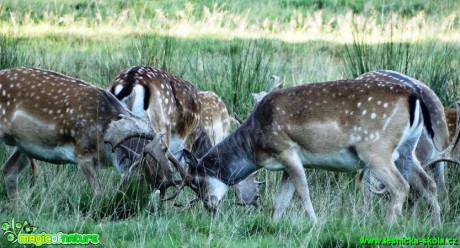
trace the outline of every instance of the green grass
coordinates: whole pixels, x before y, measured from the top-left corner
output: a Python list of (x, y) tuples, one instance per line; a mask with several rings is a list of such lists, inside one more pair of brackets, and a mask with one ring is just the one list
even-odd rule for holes
[(391, 40), (375, 44), (369, 44), (362, 36), (356, 35), (352, 44), (348, 44), (343, 47), (343, 54), (342, 58), (343, 72), (346, 78), (355, 78), (364, 73), (374, 70), (385, 69), (397, 71), (417, 79), (427, 84), (438, 96), (445, 106), (454, 107), (454, 103), (458, 96), (460, 81), (460, 75), (458, 69), (458, 63), (460, 56), (460, 47), (455, 43), (446, 43), (435, 40), (412, 42), (414, 41), (398, 42)]
[[(305, 1), (288, 0), (252, 1), (148, 1), (142, 0), (120, 1), (29, 1), (0, 2), (0, 68), (31, 66), (54, 70), (89, 82), (103, 88), (123, 69), (135, 65), (151, 65), (171, 72), (192, 82), (199, 90), (212, 90), (222, 97), (232, 114), (244, 119), (250, 112), (253, 105), (250, 93), (269, 89), (271, 74), (279, 75), (285, 82), (285, 86), (355, 77), (367, 71), (377, 69), (393, 69), (417, 78), (431, 86), (446, 106), (452, 106), (453, 100), (459, 97), (459, 75), (460, 45), (453, 41), (460, 28), (456, 10), (459, 6), (456, 1), (373, 1), (337, 1), (327, 0)], [(169, 247), (329, 247), (358, 246), (360, 237), (423, 237), (427, 236), (460, 237), (460, 168), (449, 165), (447, 174), (451, 205), (450, 210), (442, 213), (443, 227), (432, 228), (424, 203), (416, 208), (406, 205), (401, 221), (392, 228), (385, 225), (385, 205), (374, 202), (375, 209), (373, 217), (363, 215), (363, 199), (355, 174), (344, 174), (315, 170), (307, 170), (313, 204), (320, 222), (313, 226), (302, 214), (299, 200), (295, 198), (281, 222), (273, 222), (270, 217), (273, 210), (274, 197), (281, 173), (261, 171), (259, 178), (267, 183), (261, 190), (261, 209), (235, 206), (233, 192), (228, 193), (216, 216), (209, 215), (201, 204), (194, 207), (176, 208), (171, 201), (160, 205), (157, 196), (148, 196), (143, 178), (136, 178), (123, 193), (117, 191), (121, 176), (112, 168), (100, 169), (98, 173), (104, 189), (104, 196), (95, 201), (82, 173), (75, 165), (58, 166), (40, 162), (40, 171), (35, 185), (31, 185), (30, 167), (24, 170), (19, 181), (21, 200), (17, 206), (8, 201), (3, 180), (0, 176), (0, 221), (27, 220), (44, 232), (97, 233), (101, 238), (101, 247)], [(176, 199), (180, 204), (193, 199), (191, 191), (187, 190)], [(12, 149), (1, 147), (0, 162), (4, 162)], [(10, 243), (0, 235), (0, 247), (10, 247)], [(349, 29), (350, 38), (340, 35), (342, 28)], [(442, 26), (442, 31), (433, 33), (429, 26)], [(420, 18), (420, 11), (424, 11), (426, 18)], [(389, 21), (396, 14), (396, 24)]]

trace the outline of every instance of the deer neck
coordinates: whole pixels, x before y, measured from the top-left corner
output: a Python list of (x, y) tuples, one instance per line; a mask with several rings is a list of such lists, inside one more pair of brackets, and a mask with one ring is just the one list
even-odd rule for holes
[(228, 185), (233, 185), (243, 180), (254, 172), (259, 169), (255, 161), (255, 152), (253, 144), (252, 136), (248, 127), (248, 122), (246, 122), (232, 134), (225, 139), (210, 150), (200, 161), (201, 168), (203, 169), (206, 174), (217, 178)]

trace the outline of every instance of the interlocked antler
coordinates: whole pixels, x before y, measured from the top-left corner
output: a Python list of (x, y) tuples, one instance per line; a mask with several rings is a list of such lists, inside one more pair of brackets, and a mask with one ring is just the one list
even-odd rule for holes
[(114, 148), (118, 146), (125, 141), (132, 138), (138, 137), (142, 137), (151, 140), (155, 138), (157, 134), (151, 125), (149, 120), (147, 116), (143, 118), (137, 117), (130, 113), (130, 115), (119, 115), (120, 119), (116, 121), (111, 122), (107, 130), (104, 138), (104, 142), (111, 144), (112, 148)]
[[(191, 184), (191, 181), (187, 173), (177, 159), (168, 150), (164, 151), (157, 146), (167, 147), (163, 141), (164, 133), (157, 133), (152, 126), (148, 117), (140, 118), (131, 114), (129, 115), (120, 115), (120, 120), (114, 121), (110, 124), (105, 136), (105, 142), (111, 144), (113, 149), (118, 146), (122, 146), (122, 143), (132, 138), (140, 137), (149, 140), (136, 162), (132, 165), (127, 173), (127, 175), (140, 164), (146, 154), (150, 155), (152, 158), (157, 159), (161, 156), (166, 156), (168, 160), (172, 163), (179, 173), (182, 180), (171, 180), (169, 179), (162, 183), (159, 190), (163, 196), (167, 188), (174, 186), (180, 185), (179, 190), (174, 195), (163, 200), (163, 201), (175, 198), (186, 184)], [(165, 171), (169, 165), (162, 164), (160, 165)], [(160, 150), (162, 153), (158, 154)]]

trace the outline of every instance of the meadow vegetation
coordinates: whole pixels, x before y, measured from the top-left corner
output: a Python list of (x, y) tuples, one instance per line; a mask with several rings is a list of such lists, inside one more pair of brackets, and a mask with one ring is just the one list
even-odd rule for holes
[[(378, 0), (278, 0), (256, 1), (251, 0), (161, 1), (136, 0), (122, 1), (81, 0), (77, 1), (12, 0), (0, 2), (0, 69), (18, 66), (30, 66), (53, 70), (82, 79), (104, 88), (119, 71), (133, 65), (148, 65), (157, 67), (189, 80), (200, 90), (212, 90), (222, 97), (232, 115), (245, 119), (253, 108), (251, 93), (268, 89), (271, 75), (278, 75), (284, 80), (285, 86), (355, 77), (370, 70), (390, 69), (402, 72), (426, 83), (435, 90), (445, 106), (452, 106), (455, 99), (460, 97), (460, 2), (453, 0), (429, 1), (420, 0), (400, 1)], [(364, 217), (362, 193), (355, 174), (344, 174), (315, 170), (307, 170), (313, 204), (320, 221), (313, 227), (301, 213), (300, 202), (295, 198), (281, 222), (271, 221), (275, 192), (281, 173), (260, 171), (259, 177), (266, 182), (261, 191), (261, 208), (235, 206), (232, 191), (227, 195), (218, 213), (213, 217), (201, 206), (177, 208), (169, 201), (160, 206), (157, 195), (148, 196), (143, 179), (134, 180), (125, 196), (116, 191), (121, 176), (112, 168), (100, 169), (98, 174), (104, 186), (104, 197), (95, 203), (91, 198), (91, 191), (79, 169), (70, 165), (58, 166), (41, 162), (37, 180), (32, 186), (30, 168), (25, 169), (19, 180), (21, 200), (19, 205), (11, 205), (7, 198), (3, 178), (0, 178), (0, 221), (27, 220), (47, 233), (98, 233), (101, 238), (101, 247), (169, 247), (337, 247), (358, 245), (361, 237), (460, 237), (460, 169), (453, 164), (448, 167), (447, 174), (451, 205), (449, 210), (442, 211), (443, 227), (432, 228), (425, 204), (412, 207), (408, 202), (398, 226), (385, 226), (385, 202), (374, 201), (374, 217)], [(114, 201), (126, 203), (126, 218), (118, 219), (112, 216)], [(0, 161), (4, 162), (11, 151), (10, 147), (0, 146)], [(187, 191), (176, 199), (182, 203), (192, 199), (191, 191)], [(10, 247), (11, 243), (0, 235), (0, 247)]]

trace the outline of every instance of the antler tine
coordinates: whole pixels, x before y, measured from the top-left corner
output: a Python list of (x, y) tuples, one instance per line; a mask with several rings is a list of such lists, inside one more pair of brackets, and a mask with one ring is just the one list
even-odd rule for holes
[[(182, 180), (165, 180), (167, 181), (163, 181), (159, 187), (161, 197), (163, 198), (168, 188), (173, 187), (177, 188), (177, 185), (181, 185), (182, 184)], [(162, 201), (166, 201), (176, 198), (179, 193), (182, 189), (180, 187), (173, 195), (165, 199), (160, 200)]]
[(171, 154), (168, 150), (167, 154), (168, 158), (173, 164), (176, 168), (180, 174), (181, 177), (184, 182), (189, 180), (190, 176), (185, 170), (182, 166), (180, 162), (175, 158), (173, 154)]
[(280, 88), (280, 87), (283, 82), (282, 82), (280, 77), (275, 75), (273, 75), (269, 78), (273, 80), (273, 83), (271, 88), (269, 92), (270, 92), (278, 88)]
[(457, 149), (458, 144), (460, 139), (460, 99), (457, 99), (456, 104), (456, 113), (457, 117), (456, 124), (456, 128), (455, 135), (453, 139), (445, 150), (444, 150), (437, 156), (433, 159), (427, 163), (426, 163), (424, 167), (429, 167), (439, 162), (444, 161), (455, 163), (460, 165), (460, 161), (457, 160), (452, 154), (455, 149)]

